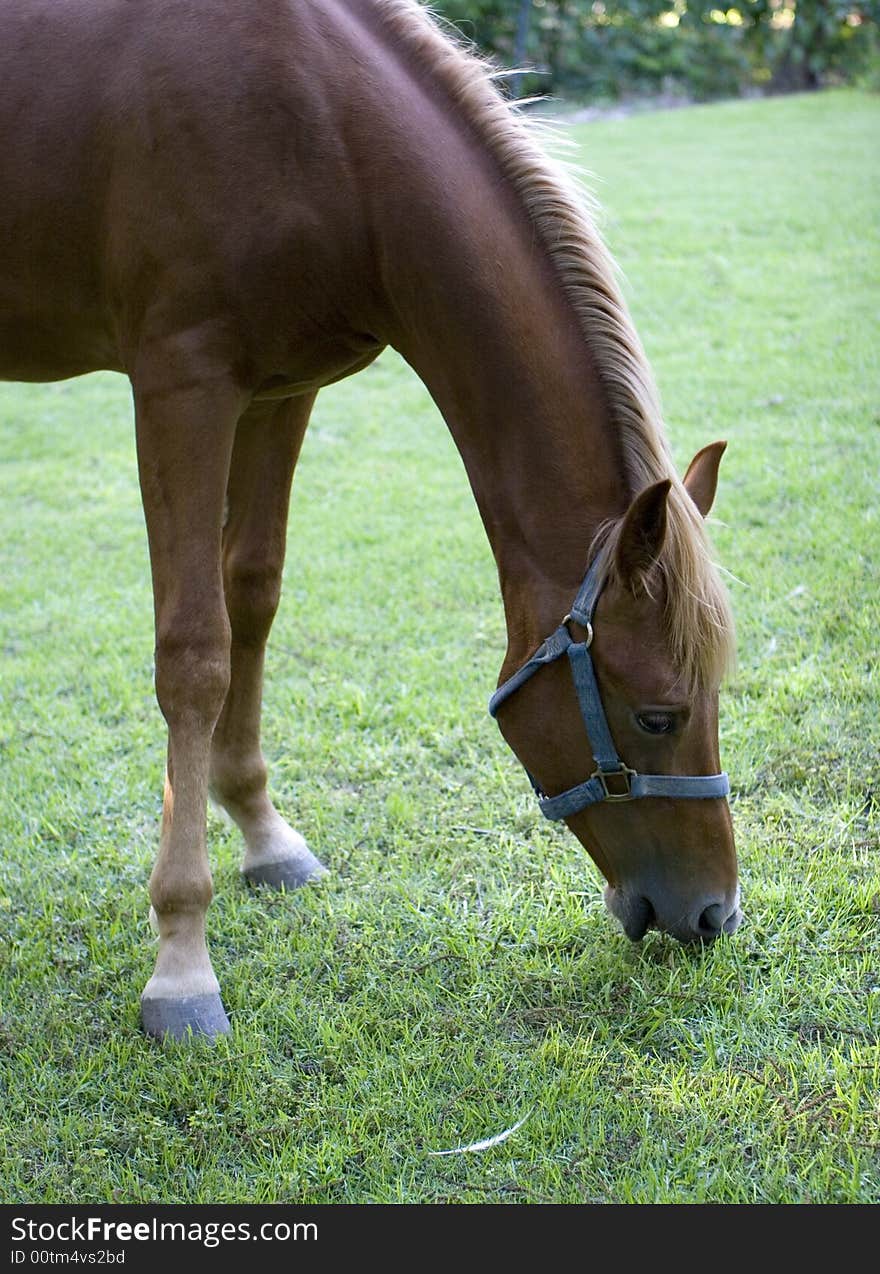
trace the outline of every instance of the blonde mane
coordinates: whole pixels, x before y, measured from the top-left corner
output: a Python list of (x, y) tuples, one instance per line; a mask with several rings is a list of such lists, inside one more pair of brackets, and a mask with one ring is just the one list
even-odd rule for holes
[[(671, 478), (666, 542), (658, 567), (665, 581), (667, 631), (675, 660), (685, 684), (717, 684), (730, 662), (733, 650), (733, 621), (726, 590), (712, 560), (701, 517), (676, 472), (669, 451), (657, 389), (647, 358), (630, 318), (617, 281), (616, 266), (591, 216), (589, 199), (565, 167), (549, 158), (524, 118), (497, 91), (489, 67), (452, 36), (441, 31), (435, 18), (416, 0), (375, 0), (377, 9), (398, 43), (439, 83), (470, 128), (481, 138), (520, 197), (554, 266), (562, 286), (576, 314), (604, 391), (634, 493), (661, 479)], [(604, 572), (611, 574), (619, 521), (602, 527), (591, 550), (602, 555)]]

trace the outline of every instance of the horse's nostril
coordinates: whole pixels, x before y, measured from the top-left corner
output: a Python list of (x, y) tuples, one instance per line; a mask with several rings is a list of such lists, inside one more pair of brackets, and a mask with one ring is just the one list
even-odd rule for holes
[(725, 908), (719, 903), (715, 903), (706, 907), (699, 917), (698, 928), (701, 935), (714, 937), (721, 933), (724, 924), (727, 917)]

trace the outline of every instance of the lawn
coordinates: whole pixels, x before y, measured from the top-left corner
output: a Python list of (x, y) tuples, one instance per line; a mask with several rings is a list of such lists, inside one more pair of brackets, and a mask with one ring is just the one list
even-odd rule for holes
[[(521, 770), (484, 710), (505, 646), (493, 561), (456, 451), (426, 392), (395, 355), (321, 394), (296, 476), (285, 592), (268, 658), (265, 739), (277, 801), (333, 871), (323, 884), (286, 897), (242, 886), (236, 834), (212, 812), (209, 833), (216, 892), (208, 934), (234, 1032), (213, 1046), (157, 1047), (138, 1032), (138, 996), (155, 959), (146, 895), (161, 806), (165, 730), (152, 693), (152, 611), (127, 382), (109, 373), (51, 386), (0, 386), (0, 1202), (880, 1202), (879, 574), (878, 98), (843, 92), (645, 114), (571, 128), (605, 211), (605, 227), (660, 386), (678, 466), (709, 440), (728, 438), (712, 536), (731, 578), (740, 659), (721, 700), (722, 759), (732, 781), (746, 920), (737, 936), (694, 953), (655, 933), (631, 946), (602, 907), (600, 876), (569, 832), (540, 818)], [(498, 1133), (526, 1120), (509, 1138), (479, 1153), (433, 1155)]]

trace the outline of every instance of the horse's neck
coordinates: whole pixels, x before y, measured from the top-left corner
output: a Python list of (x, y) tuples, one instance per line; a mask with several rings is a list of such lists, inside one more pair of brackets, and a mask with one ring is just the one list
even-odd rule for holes
[[(622, 512), (631, 496), (617, 440), (583, 331), (545, 248), (540, 243), (520, 195), (501, 180), (494, 159), (421, 95), (413, 105), (411, 126), (395, 137), (396, 171), (383, 174), (382, 217), (376, 221), (382, 281), (388, 305), (383, 336), (398, 348), (428, 387), (458, 445), (497, 562), (508, 627), (508, 664), (518, 661), (561, 620), (585, 572), (589, 545), (599, 523)], [(387, 184), (399, 183), (396, 198)]]

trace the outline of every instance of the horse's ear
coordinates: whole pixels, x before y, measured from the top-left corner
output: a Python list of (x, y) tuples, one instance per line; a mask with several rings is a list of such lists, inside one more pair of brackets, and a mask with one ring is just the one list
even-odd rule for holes
[(684, 486), (700, 513), (705, 518), (711, 509), (716, 491), (720, 461), (727, 446), (727, 441), (717, 441), (706, 446), (696, 453), (687, 470), (684, 479)]
[(671, 485), (671, 479), (665, 479), (648, 487), (636, 496), (625, 515), (617, 543), (615, 557), (617, 570), (622, 579), (633, 582), (647, 573), (660, 555), (665, 537), (667, 524), (667, 499)]

